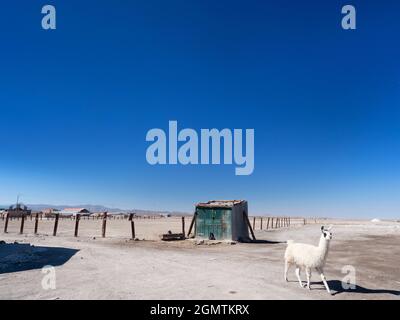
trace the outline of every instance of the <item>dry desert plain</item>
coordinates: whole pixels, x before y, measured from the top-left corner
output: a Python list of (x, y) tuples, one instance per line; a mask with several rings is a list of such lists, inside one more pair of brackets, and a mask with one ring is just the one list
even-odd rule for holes
[[(257, 243), (212, 243), (200, 244), (193, 240), (174, 242), (162, 242), (158, 236), (169, 231), (181, 232), (181, 220), (177, 217), (160, 219), (135, 220), (137, 241), (130, 240), (130, 223), (126, 220), (108, 220), (106, 238), (101, 238), (101, 220), (80, 220), (79, 237), (73, 237), (74, 221), (60, 219), (57, 237), (52, 236), (54, 220), (39, 220), (39, 235), (32, 234), (34, 221), (26, 220), (24, 234), (19, 234), (20, 221), (10, 220), (7, 234), (3, 234), (4, 220), (0, 222), (0, 299), (170, 299), (174, 300), (197, 299), (248, 299), (400, 299), (400, 223), (392, 221), (377, 222), (336, 220), (324, 221), (305, 225), (298, 223), (289, 227), (272, 230), (260, 230), (258, 221), (256, 228)], [(287, 239), (313, 244), (318, 244), (321, 224), (333, 224), (333, 236), (325, 272), (334, 296), (327, 295), (318, 274), (313, 273), (311, 291), (299, 287), (293, 270), (289, 270), (289, 284), (283, 281), (283, 257)], [(56, 288), (47, 290), (42, 287), (43, 274), (42, 267), (48, 265), (55, 266)], [(342, 281), (346, 275), (342, 271), (347, 264), (355, 268), (357, 286), (355, 290), (343, 289)]]

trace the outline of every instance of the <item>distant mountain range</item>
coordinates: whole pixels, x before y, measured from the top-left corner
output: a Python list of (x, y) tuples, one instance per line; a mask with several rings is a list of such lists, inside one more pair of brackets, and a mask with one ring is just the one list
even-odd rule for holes
[[(138, 209), (132, 209), (126, 210), (128, 209), (111, 208), (101, 205), (82, 204), (78, 205), (61, 205), (39, 204), (25, 204), (30, 210), (37, 211), (41, 211), (45, 209), (51, 208), (61, 210), (67, 208), (84, 208), (92, 212), (100, 212), (119, 213), (123, 214), (124, 213), (135, 213), (141, 215), (155, 215), (160, 214), (167, 215), (165, 214), (176, 215), (188, 215), (188, 213), (175, 211), (157, 211)], [(0, 205), (0, 208), (5, 208), (3, 209), (9, 208), (10, 205)]]

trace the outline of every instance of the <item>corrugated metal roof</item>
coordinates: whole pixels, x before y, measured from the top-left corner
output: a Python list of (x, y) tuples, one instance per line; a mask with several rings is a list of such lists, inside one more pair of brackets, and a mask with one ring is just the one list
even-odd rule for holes
[(213, 200), (205, 203), (199, 203), (195, 206), (197, 207), (216, 208), (230, 208), (236, 205), (246, 202), (245, 200)]

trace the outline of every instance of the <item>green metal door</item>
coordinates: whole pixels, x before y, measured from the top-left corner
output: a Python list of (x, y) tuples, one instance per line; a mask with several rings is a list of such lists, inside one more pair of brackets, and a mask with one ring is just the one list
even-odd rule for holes
[(214, 238), (217, 240), (231, 239), (231, 209), (197, 208), (196, 235), (196, 237), (207, 239)]

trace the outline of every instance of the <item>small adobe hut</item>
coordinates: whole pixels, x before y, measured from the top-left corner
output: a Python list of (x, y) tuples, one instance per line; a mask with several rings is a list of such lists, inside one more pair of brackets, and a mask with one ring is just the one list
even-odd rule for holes
[(195, 237), (200, 239), (219, 240), (229, 240), (246, 242), (250, 240), (249, 233), (249, 228), (251, 228), (248, 218), (248, 205), (247, 201), (241, 200), (217, 200), (204, 203), (200, 203), (196, 205), (195, 220)]

